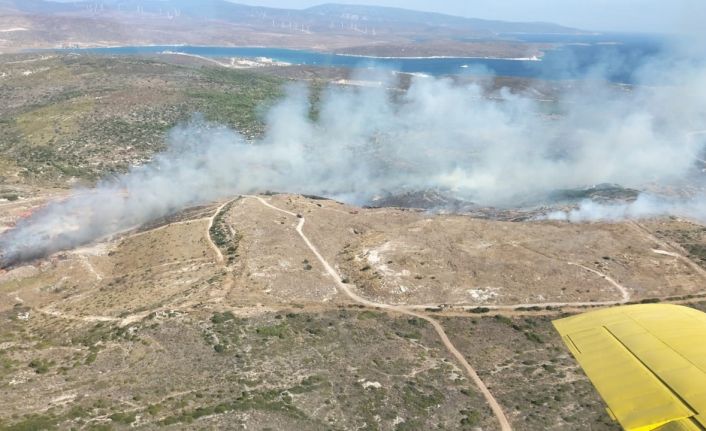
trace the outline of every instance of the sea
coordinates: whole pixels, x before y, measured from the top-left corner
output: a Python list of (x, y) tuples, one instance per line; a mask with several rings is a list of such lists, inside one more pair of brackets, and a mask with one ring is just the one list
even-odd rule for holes
[(466, 57), (436, 57), (402, 58), (358, 56), (289, 49), (258, 47), (187, 46), (128, 46), (96, 48), (68, 49), (74, 52), (87, 52), (114, 55), (139, 55), (175, 52), (212, 58), (265, 58), (284, 63), (325, 67), (378, 68), (400, 72), (435, 76), (452, 75), (491, 75), (556, 80), (579, 79), (595, 77), (618, 83), (634, 84), (641, 66), (664, 54), (668, 41), (657, 36), (649, 35), (617, 34), (560, 35), (556, 34), (513, 34), (499, 36), (517, 41), (555, 44), (555, 48), (547, 50), (541, 58), (525, 58), (509, 59)]

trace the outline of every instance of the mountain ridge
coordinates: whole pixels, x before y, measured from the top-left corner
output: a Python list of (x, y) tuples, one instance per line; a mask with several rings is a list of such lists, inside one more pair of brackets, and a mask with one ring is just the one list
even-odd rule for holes
[(365, 23), (419, 25), (469, 31), (496, 33), (528, 32), (563, 33), (576, 34), (581, 30), (545, 22), (515, 22), (463, 17), (442, 13), (418, 11), (404, 8), (360, 5), (352, 5), (341, 3), (326, 3), (302, 9), (278, 8), (248, 5), (224, 0), (208, 0), (197, 2), (186, 0), (81, 0), (70, 2), (59, 2), (44, 0), (3, 0), (0, 5), (6, 8), (12, 8), (21, 13), (50, 14), (92, 14), (97, 16), (118, 13), (152, 14), (235, 22), (256, 18), (265, 19), (280, 19), (287, 18), (305, 20), (309, 26), (321, 19), (325, 20), (338, 19)]
[(199, 2), (188, 0), (84, 0), (69, 2), (56, 2), (45, 0), (0, 0), (0, 52), (13, 52), (29, 49), (131, 45), (170, 45), (259, 46), (310, 50), (361, 55), (410, 57), (417, 56), (442, 56), (518, 58), (541, 56), (543, 51), (552, 48), (551, 44), (525, 43), (512, 35), (523, 33), (552, 33), (581, 34), (579, 30), (548, 23), (522, 23), (486, 20), (396, 8), (328, 3), (304, 9), (282, 9), (248, 5), (221, 0), (206, 0)]

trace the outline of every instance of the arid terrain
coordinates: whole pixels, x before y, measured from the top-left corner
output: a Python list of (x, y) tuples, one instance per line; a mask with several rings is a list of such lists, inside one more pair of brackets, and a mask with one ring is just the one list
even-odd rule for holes
[[(360, 209), (332, 201), (292, 195), (244, 196), (188, 211), (100, 242), (14, 268), (1, 276), (2, 362), (3, 427), (50, 424), (62, 428), (136, 425), (148, 429), (164, 426), (279, 428), (284, 424), (303, 429), (342, 429), (497, 428), (497, 420), (476, 383), (442, 340), (431, 321), (435, 321), (493, 396), (509, 423), (520, 429), (616, 429), (604, 412), (600, 400), (551, 327), (551, 318), (609, 303), (667, 301), (700, 305), (706, 273), (693, 249), (704, 244), (704, 228), (682, 220), (657, 220), (638, 223), (574, 225), (556, 222), (515, 223), (480, 220), (462, 216), (436, 216), (404, 209)], [(41, 193), (35, 198), (2, 204), (5, 225), (41, 201)]]
[[(689, 220), (670, 217), (615, 223), (575, 223), (533, 220), (534, 212), (480, 210), (466, 214), (444, 214), (399, 206), (400, 200), (390, 199), (378, 208), (363, 208), (324, 198), (263, 191), (259, 194), (229, 197), (182, 210), (75, 248), (13, 265), (0, 272), (0, 429), (228, 429), (417, 430), (422, 429), (617, 430), (599, 397), (550, 324), (553, 319), (599, 307), (642, 302), (673, 302), (706, 310), (706, 227)], [(264, 134), (263, 110), (282, 94), (282, 84), (295, 80), (319, 89), (326, 84), (352, 85), (349, 70), (278, 66), (236, 70), (201, 59), (182, 56), (114, 57), (34, 53), (0, 55), (0, 232), (7, 231), (54, 200), (151, 160), (164, 146), (170, 128), (198, 113), (211, 121), (231, 126), (250, 140)], [(573, 83), (497, 78), (488, 83), (487, 98), (503, 86), (543, 101), (548, 117), (555, 115), (554, 96)], [(632, 200), (630, 189), (610, 190)], [(408, 76), (393, 91), (404, 91)]]

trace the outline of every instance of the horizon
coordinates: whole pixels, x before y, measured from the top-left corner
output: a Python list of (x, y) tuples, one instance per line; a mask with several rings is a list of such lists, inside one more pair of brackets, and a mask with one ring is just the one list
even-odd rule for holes
[[(490, 0), (448, 0), (432, 3), (421, 0), (390, 0), (368, 1), (364, 0), (330, 1), (302, 0), (287, 1), (281, 0), (224, 0), (236, 4), (286, 9), (304, 9), (325, 4), (340, 4), (373, 7), (390, 7), (423, 12), (437, 13), (466, 18), (515, 22), (538, 22), (551, 23), (587, 31), (637, 33), (680, 33), (701, 32), (698, 17), (706, 16), (706, 5), (696, 0), (678, 0), (668, 5), (659, 0), (593, 0), (585, 1), (535, 0), (531, 2), (519, 0), (505, 0), (501, 2)], [(70, 3), (83, 0), (47, 0), (54, 2)], [(639, 8), (639, 14), (634, 13)]]

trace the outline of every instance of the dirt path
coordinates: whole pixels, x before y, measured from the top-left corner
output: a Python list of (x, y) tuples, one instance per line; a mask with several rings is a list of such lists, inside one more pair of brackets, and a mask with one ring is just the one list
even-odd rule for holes
[(556, 302), (526, 303), (502, 305), (468, 304), (443, 305), (435, 304), (420, 304), (399, 306), (407, 309), (420, 310), (439, 308), (446, 309), (471, 309), (480, 307), (496, 311), (516, 311), (520, 309), (535, 307), (539, 307), (543, 308), (550, 307), (579, 307), (602, 306), (612, 306), (625, 304), (631, 300), (631, 296), (628, 289), (606, 274), (586, 266), (572, 262), (566, 262), (570, 265), (578, 267), (591, 272), (611, 283), (621, 294), (621, 300), (601, 301), (573, 302)]
[(681, 254), (660, 249), (653, 249), (652, 251), (657, 254), (666, 255), (677, 258), (689, 266), (698, 273), (706, 279), (706, 271), (692, 260)]
[(25, 301), (21, 298), (18, 296), (19, 291), (15, 291), (7, 294), (7, 296), (11, 298), (15, 301), (20, 304), (24, 304)]
[(152, 313), (175, 309), (165, 306), (137, 313), (128, 315), (123, 318), (110, 316), (92, 315), (74, 315), (50, 309), (47, 307), (42, 308), (34, 307), (32, 309), (41, 314), (70, 321), (91, 323), (102, 322), (106, 322), (117, 323), (119, 327), (124, 327), (134, 323), (140, 322)]
[(99, 273), (98, 273), (93, 265), (90, 261), (89, 258), (82, 254), (77, 255), (80, 261), (89, 272), (95, 277), (97, 282), (99, 282), (103, 280), (103, 276)]
[[(220, 214), (227, 208), (242, 197), (238, 197), (225, 202), (217, 208), (213, 215), (209, 218), (209, 222), (205, 233), (210, 246), (216, 252), (216, 263), (224, 269), (225, 273), (225, 280), (220, 284), (220, 288), (209, 288), (208, 293), (209, 297), (207, 301), (211, 303), (223, 303), (231, 292), (236, 282), (235, 277), (233, 273), (233, 269), (226, 260), (220, 248), (211, 236), (211, 230)], [(229, 224), (228, 226), (231, 236), (235, 236), (236, 232)], [(182, 308), (186, 306), (184, 304)]]
[(657, 237), (646, 228), (635, 221), (631, 221), (630, 225), (643, 235), (656, 243), (662, 248), (660, 249), (652, 249), (654, 253), (671, 256), (676, 258), (684, 263), (706, 280), (706, 270), (685, 255), (687, 251), (677, 245), (668, 242)]
[(348, 285), (343, 282), (340, 275), (327, 261), (304, 233), (303, 229), (306, 219), (294, 213), (274, 206), (257, 196), (245, 196), (257, 200), (264, 205), (272, 209), (294, 217), (299, 217), (299, 222), (295, 230), (324, 267), (326, 271), (334, 280), (337, 286), (352, 300), (368, 307), (384, 309), (419, 318), (428, 322), (432, 325), (447, 349), (458, 361), (481, 392), (490, 406), (500, 425), (501, 430), (508, 431), (512, 429), (506, 416), (500, 405), (484, 383), (480, 378), (475, 370), (453, 344), (447, 335), (442, 325), (436, 320), (426, 315), (412, 310), (406, 307), (373, 302), (361, 297), (352, 291)]
[[(177, 308), (183, 309), (193, 305), (189, 302), (176, 307), (175, 304), (168, 304), (152, 309), (132, 314), (122, 317), (95, 315), (76, 315), (55, 310), (48, 307), (32, 307), (33, 310), (41, 314), (66, 320), (92, 323), (99, 322), (110, 322), (117, 323), (120, 327), (124, 327), (142, 320), (154, 312), (169, 310)], [(227, 204), (233, 201), (228, 201), (221, 205), (208, 220), (209, 221), (205, 236), (210, 246), (214, 251), (217, 260), (219, 264), (223, 264), (225, 260), (220, 250), (212, 240), (210, 236), (210, 229), (215, 219)], [(164, 229), (174, 225), (185, 224), (206, 220), (206, 218), (200, 218), (170, 223), (147, 231), (137, 233), (127, 236), (132, 238), (138, 236), (151, 232)], [(80, 262), (85, 266), (87, 271), (94, 275), (97, 281), (102, 281), (104, 276), (98, 273), (88, 259), (82, 255), (78, 255)], [(24, 303), (17, 292), (13, 292), (16, 301)], [(230, 286), (231, 280), (227, 280), (226, 286)], [(158, 266), (172, 265), (175, 263), (169, 263)], [(197, 261), (202, 259), (194, 259)]]
[(66, 320), (75, 321), (79, 321), (92, 323), (97, 322), (120, 322), (122, 319), (116, 317), (104, 316), (87, 315), (83, 316), (76, 316), (54, 310), (52, 310), (45, 308), (33, 308), (39, 313), (58, 318)]
[(215, 253), (218, 264), (223, 264), (225, 261), (224, 257), (220, 249), (211, 237), (210, 232), (216, 219), (221, 212), (226, 206), (233, 201), (227, 201), (218, 207), (211, 217), (209, 218), (209, 222), (207, 226), (206, 233), (206, 237), (209, 243), (209, 245)]
[(589, 267), (579, 264), (572, 262), (568, 262), (569, 265), (575, 266), (586, 270), (595, 274), (604, 279), (616, 287), (621, 294), (622, 300), (616, 303), (625, 303), (630, 301), (630, 294), (629, 290), (612, 278), (606, 274)]
[(425, 304), (405, 305), (404, 308), (415, 310), (423, 310), (432, 308), (453, 309), (458, 309), (471, 310), (475, 308), (485, 308), (489, 310), (500, 311), (516, 311), (536, 307), (544, 308), (549, 307), (559, 308), (560, 307), (580, 307), (603, 306), (611, 306), (625, 304), (622, 300), (620, 301), (604, 301), (582, 302), (554, 302), (532, 303), (509, 304), (491, 305), (477, 304), (479, 305), (455, 305)]

